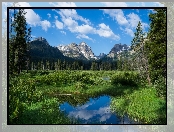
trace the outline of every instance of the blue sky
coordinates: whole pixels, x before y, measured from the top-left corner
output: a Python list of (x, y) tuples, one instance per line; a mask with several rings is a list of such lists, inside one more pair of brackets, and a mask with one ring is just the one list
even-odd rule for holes
[[(148, 14), (153, 10), (143, 9), (105, 9), (101, 10), (97, 9), (61, 9), (63, 10), (55, 9), (56, 10), (48, 9), (32, 9), (26, 10), (27, 14), (26, 15), (28, 26), (31, 26), (32, 30), (32, 38), (39, 37), (43, 37), (47, 39), (48, 43), (52, 46), (65, 45), (69, 44), (73, 42), (78, 44), (81, 42), (86, 42), (92, 49), (95, 55), (99, 55), (100, 53), (104, 53), (108, 54), (111, 49), (114, 45), (119, 43), (124, 44), (130, 45), (134, 35), (135, 30), (139, 21), (141, 21), (144, 32), (147, 32), (149, 27), (149, 21)], [(42, 2), (42, 4), (34, 2), (20, 2), (19, 4), (22, 6), (38, 6), (42, 5), (43, 6), (47, 4), (47, 6), (82, 6), (87, 5), (85, 6), (90, 6), (90, 2), (85, 4), (82, 2), (53, 2), (55, 3), (49, 2)], [(117, 6), (115, 5), (122, 6), (133, 6), (133, 3), (129, 2), (125, 3), (126, 2), (94, 2), (92, 5), (94, 6), (98, 4), (98, 6)], [(150, 6), (150, 2), (144, 3), (146, 2), (133, 2), (140, 6)], [(160, 4), (153, 2), (154, 6), (160, 6)]]

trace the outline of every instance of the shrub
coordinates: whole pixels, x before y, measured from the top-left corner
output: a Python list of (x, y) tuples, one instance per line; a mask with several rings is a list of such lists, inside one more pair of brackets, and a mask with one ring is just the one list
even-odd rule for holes
[(166, 97), (166, 90), (167, 92), (166, 86), (166, 82), (164, 77), (161, 76), (160, 75), (156, 81), (155, 79), (154, 86), (157, 91), (159, 97)]
[(25, 108), (24, 105), (25, 103), (29, 103), (33, 101), (34, 100), (36, 101), (38, 98), (37, 99), (33, 96), (36, 89), (35, 88), (35, 83), (33, 79), (25, 80), (27, 79), (20, 79), (16, 77), (17, 78), (11, 78), (9, 88), (9, 115), (10, 123), (14, 123), (15, 119), (16, 121), (20, 115), (21, 114), (22, 114)]
[(114, 74), (111, 78), (111, 83), (114, 85), (120, 84), (123, 85), (138, 86), (137, 85), (139, 82), (139, 74), (132, 72), (121, 72)]

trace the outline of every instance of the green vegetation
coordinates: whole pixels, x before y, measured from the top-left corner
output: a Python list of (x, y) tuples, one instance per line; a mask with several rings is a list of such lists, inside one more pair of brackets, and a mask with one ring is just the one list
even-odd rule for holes
[(112, 98), (112, 105), (111, 103), (112, 110), (117, 111), (117, 115), (118, 113), (121, 117), (122, 116), (126, 114), (131, 118), (134, 120), (144, 124), (162, 124), (166, 123), (166, 101), (161, 99), (156, 96), (156, 91), (154, 88), (148, 87), (142, 87), (142, 88), (132, 92), (132, 93), (122, 95), (115, 98)]
[[(21, 73), (18, 77), (11, 79), (10, 83), (9, 92), (9, 99), (10, 103), (9, 106), (10, 116), (9, 114), (10, 123), (15, 124), (75, 124), (79, 122), (79, 120), (71, 119), (69, 118), (60, 111), (58, 106), (65, 101), (69, 101), (71, 105), (75, 106), (79, 105), (83, 105), (91, 97), (97, 97), (101, 95), (108, 95), (112, 97), (112, 101), (111, 108), (118, 108), (114, 111), (122, 114), (124, 113), (128, 114), (132, 118), (139, 119), (140, 122), (145, 123), (161, 123), (165, 123), (166, 116), (165, 113), (165, 100), (160, 98), (156, 94), (156, 89), (149, 87), (140, 85), (140, 81), (139, 74), (136, 72), (110, 71), (52, 71), (48, 72), (40, 71), (31, 71), (28, 73)], [(71, 94), (71, 96), (64, 96), (60, 97), (60, 94)], [(103, 77), (109, 77), (111, 80), (104, 80)], [(148, 115), (149, 111), (151, 114)]]

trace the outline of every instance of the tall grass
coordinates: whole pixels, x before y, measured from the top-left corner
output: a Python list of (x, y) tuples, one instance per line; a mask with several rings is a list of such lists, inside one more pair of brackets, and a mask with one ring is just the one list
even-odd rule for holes
[(156, 89), (155, 89), (151, 87), (147, 88), (141, 88), (138, 90), (134, 91), (130, 94), (126, 94), (122, 96), (117, 97), (113, 97), (112, 100), (111, 106), (113, 111), (117, 112), (120, 116), (123, 116), (124, 114), (128, 114), (130, 118), (134, 119), (133, 120), (141, 122), (143, 125), (144, 123), (151, 124), (166, 124), (166, 101), (159, 98), (158, 98), (157, 94)]

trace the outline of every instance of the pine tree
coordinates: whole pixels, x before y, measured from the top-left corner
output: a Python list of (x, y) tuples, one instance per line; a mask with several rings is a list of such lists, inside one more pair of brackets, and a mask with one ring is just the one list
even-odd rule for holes
[(57, 62), (54, 62), (54, 66), (56, 71), (58, 70), (58, 66)]
[(137, 70), (140, 72), (141, 77), (147, 79), (148, 83), (150, 84), (151, 82), (149, 70), (149, 66), (147, 56), (147, 50), (145, 50), (145, 43), (146, 41), (144, 35), (145, 37), (145, 33), (143, 33), (143, 31), (142, 26), (140, 20), (136, 29), (135, 35), (133, 41), (132, 39), (131, 47), (133, 50), (134, 51), (133, 56), (133, 60), (136, 65)]
[(64, 59), (62, 66), (62, 70), (65, 70), (66, 68), (66, 61)]
[(156, 13), (152, 13), (149, 15), (151, 23), (150, 24), (150, 30), (148, 34), (148, 38), (149, 40), (147, 44), (146, 43), (146, 48), (148, 52), (148, 59), (150, 67), (150, 74), (153, 83), (161, 76), (165, 78), (166, 78), (167, 74), (166, 65), (167, 67), (166, 58), (167, 51), (166, 47), (167, 43), (166, 28), (166, 9), (155, 9)]
[(45, 69), (44, 64), (43, 60), (42, 62), (41, 60), (41, 69), (44, 70)]
[(58, 59), (57, 66), (58, 64), (58, 70), (61, 70), (61, 60)]
[(32, 61), (31, 66), (31, 70), (34, 70), (34, 63)]
[(95, 62), (92, 62), (91, 66), (91, 70), (93, 70), (94, 72), (95, 68)]
[(38, 62), (37, 65), (38, 70), (41, 70), (41, 62)]
[[(19, 74), (26, 65), (27, 65), (27, 69), (28, 71), (29, 61), (29, 55), (28, 53), (29, 49), (29, 45), (31, 37), (31, 28), (29, 28), (27, 29), (26, 19), (25, 17), (26, 11), (25, 13), (24, 9), (20, 9), (18, 10), (14, 9), (14, 13), (12, 14), (14, 15), (13, 17), (11, 13), (10, 16), (11, 16), (9, 36), (9, 66), (10, 74), (14, 74), (15, 73)], [(14, 20), (11, 19), (14, 18)]]
[(49, 70), (50, 70), (50, 62), (46, 60), (46, 69)]

